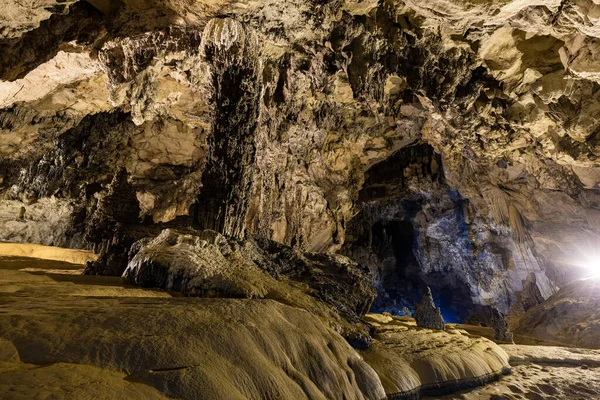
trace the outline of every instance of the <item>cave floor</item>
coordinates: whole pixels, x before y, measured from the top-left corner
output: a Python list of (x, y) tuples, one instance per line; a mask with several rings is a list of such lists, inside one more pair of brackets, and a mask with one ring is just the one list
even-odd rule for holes
[[(18, 257), (0, 257), (0, 318), (8, 319), (14, 310), (30, 312), (35, 307), (34, 315), (48, 313), (61, 313), (66, 301), (74, 308), (78, 298), (87, 300), (83, 303), (89, 308), (112, 300), (116, 308), (122, 305), (114, 299), (139, 298), (141, 308), (147, 306), (151, 313), (153, 306), (169, 299), (172, 295), (163, 291), (137, 288), (125, 285), (119, 277), (93, 277), (80, 275), (82, 265), (56, 261), (38, 260), (33, 266), (30, 258)], [(510, 357), (513, 373), (502, 377), (497, 381), (473, 390), (428, 399), (509, 399), (548, 400), (570, 399), (577, 400), (600, 399), (600, 350), (589, 350), (550, 346), (517, 345), (500, 345)], [(11, 399), (33, 398), (44, 392), (54, 398), (72, 398), (75, 394), (82, 398), (121, 398), (126, 394), (127, 398), (156, 399), (168, 398), (151, 377), (142, 382), (131, 378), (117, 368), (99, 368), (95, 366), (61, 362), (47, 363), (26, 363), (35, 350), (26, 350), (21, 362), (10, 364), (0, 361), (0, 389)], [(455, 329), (462, 329), (474, 336), (490, 336), (485, 328), (455, 325)], [(3, 346), (0, 338), (0, 358), (11, 360), (10, 347)], [(24, 324), (22, 320), (15, 317), (11, 329), (18, 331), (19, 327), (13, 324)], [(41, 327), (40, 335), (52, 335), (50, 327)], [(57, 356), (65, 349), (56, 347)], [(95, 385), (90, 385), (87, 379), (92, 379)], [(77, 391), (86, 386), (85, 393)], [(207, 299), (206, 304), (216, 302)], [(108, 313), (105, 307), (100, 313)], [(22, 304), (20, 299), (28, 299)]]
[(561, 399), (582, 400), (600, 399), (600, 368), (581, 365), (573, 365), (569, 366), (538, 363), (529, 363), (525, 365), (513, 366), (512, 374), (502, 378), (498, 381), (468, 392), (457, 393), (441, 397), (434, 397), (425, 399), (444, 399), (479, 400), (483, 399), (500, 400), (514, 400), (518, 399), (537, 400), (557, 400)]
[[(575, 347), (566, 343), (557, 341), (545, 340), (531, 336), (518, 334), (519, 333), (513, 333), (514, 344), (527, 345), (546, 346)], [(473, 335), (481, 336), (494, 341), (494, 331), (492, 327), (487, 327), (464, 324), (456, 324), (450, 323), (446, 326), (453, 327), (457, 327), (464, 330)]]
[[(573, 348), (553, 345), (556, 343), (523, 336), (515, 335), (515, 345), (499, 344), (509, 354), (512, 373), (502, 377), (497, 381), (473, 390), (452, 394), (434, 399), (490, 400), (558, 400), (562, 399), (579, 400), (587, 400), (600, 399), (600, 350)], [(460, 324), (449, 324), (450, 327), (467, 330), (470, 334), (482, 336), (493, 339), (493, 332), (492, 328)], [(529, 343), (538, 343), (533, 346)]]

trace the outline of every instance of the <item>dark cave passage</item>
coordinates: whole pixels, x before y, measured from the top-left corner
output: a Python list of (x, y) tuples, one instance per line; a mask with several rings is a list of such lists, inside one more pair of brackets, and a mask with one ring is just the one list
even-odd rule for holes
[(421, 276), (419, 265), (414, 253), (414, 248), (420, 244), (416, 243), (415, 228), (410, 221), (403, 220), (395, 221), (380, 221), (374, 224), (371, 229), (373, 247), (377, 242), (380, 254), (393, 252), (394, 268), (386, 271), (382, 278), (383, 291), (379, 292), (379, 299), (375, 301), (372, 307), (372, 311), (381, 312), (389, 312), (393, 314), (404, 314), (408, 311), (414, 312), (414, 305), (420, 301), (423, 286), (427, 284), (431, 289), (435, 304), (440, 308), (445, 322), (462, 323), (466, 320), (476, 307), (471, 302), (470, 290), (464, 282), (449, 282), (442, 276)]
[(390, 221), (378, 221), (371, 228), (371, 249), (385, 260), (383, 268), (379, 272), (379, 292), (371, 310), (381, 312), (385, 311), (395, 314), (406, 314), (407, 309), (412, 312), (415, 300), (419, 298), (422, 288), (422, 282), (419, 276), (419, 267), (413, 252), (413, 248), (415, 244), (415, 232), (412, 222), (404, 220), (394, 220)]
[[(457, 289), (456, 287), (446, 286), (441, 287), (431, 286), (433, 298), (435, 303), (440, 309), (445, 322), (448, 323), (463, 323), (468, 315), (468, 309), (471, 307), (458, 307), (460, 299), (464, 299), (462, 291)], [(466, 299), (470, 298), (467, 292)]]
[(409, 221), (392, 221), (387, 223), (385, 229), (387, 229), (392, 239), (392, 246), (397, 263), (397, 268), (396, 272), (400, 275), (404, 275), (409, 264), (416, 262), (412, 249), (414, 242), (414, 227)]
[(374, 273), (378, 295), (373, 304), (372, 311), (399, 314), (412, 313), (415, 304), (420, 300), (423, 286), (420, 266), (414, 251), (424, 244), (418, 242), (419, 232), (415, 218), (431, 200), (412, 190), (415, 185), (426, 185), (433, 190), (442, 184), (441, 159), (431, 146), (424, 144), (418, 144), (398, 151), (391, 157), (371, 167), (366, 174), (367, 178), (359, 194), (359, 201), (362, 209), (350, 222), (346, 233), (347, 241), (342, 252), (359, 262), (366, 264)]

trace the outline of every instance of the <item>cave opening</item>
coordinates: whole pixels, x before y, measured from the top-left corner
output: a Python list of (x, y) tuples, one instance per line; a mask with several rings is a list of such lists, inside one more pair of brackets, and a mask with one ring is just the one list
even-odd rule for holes
[(414, 264), (416, 260), (413, 253), (414, 237), (414, 226), (408, 221), (379, 221), (372, 226), (372, 234), (373, 240), (381, 243), (390, 242), (396, 261), (396, 274), (401, 277), (405, 277), (410, 265)]
[(432, 294), (435, 304), (439, 307), (444, 320), (447, 323), (463, 323), (465, 315), (457, 310), (456, 304), (457, 290), (450, 286), (444, 286), (438, 289), (434, 286), (432, 289)]
[(415, 244), (415, 230), (413, 224), (407, 220), (390, 220), (386, 221), (379, 221), (371, 226), (371, 247), (375, 253), (380, 255), (381, 259), (386, 260), (380, 272), (380, 281), (378, 295), (372, 307), (373, 311), (385, 311), (394, 314), (406, 314), (414, 309), (415, 301), (419, 298), (422, 287), (422, 281), (418, 273), (418, 264), (413, 252), (413, 248)]

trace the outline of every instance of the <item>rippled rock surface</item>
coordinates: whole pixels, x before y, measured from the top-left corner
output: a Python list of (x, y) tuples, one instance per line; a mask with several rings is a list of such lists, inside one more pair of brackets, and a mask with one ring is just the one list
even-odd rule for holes
[[(147, 290), (123, 285), (118, 279), (67, 275), (55, 269), (43, 274), (44, 261), (12, 261), (16, 266), (43, 267), (34, 274), (11, 268), (11, 260), (0, 259), (0, 296), (3, 305), (0, 320), (0, 387), (4, 398), (15, 399), (47, 393), (39, 386), (23, 387), (21, 379), (33, 380), (37, 373), (36, 385), (48, 384), (57, 396), (74, 387), (83, 398), (121, 398), (131, 391), (136, 391), (135, 398), (164, 398), (259, 399), (267, 397), (298, 399), (382, 399), (385, 395), (378, 376), (343, 338), (311, 313), (273, 300), (211, 299), (173, 297), (163, 291)], [(98, 382), (109, 384), (109, 392), (98, 393)], [(62, 268), (73, 269), (73, 265), (62, 263)]]
[(510, 373), (509, 358), (505, 351), (493, 342), (478, 336), (471, 336), (467, 332), (455, 327), (450, 328), (446, 331), (419, 328), (413, 319), (405, 317), (392, 317), (388, 315), (368, 314), (366, 318), (375, 328), (373, 344), (368, 350), (360, 352), (379, 375), (389, 399), (412, 399), (424, 395), (436, 397), (452, 392), (472, 388), (499, 379), (502, 375)]

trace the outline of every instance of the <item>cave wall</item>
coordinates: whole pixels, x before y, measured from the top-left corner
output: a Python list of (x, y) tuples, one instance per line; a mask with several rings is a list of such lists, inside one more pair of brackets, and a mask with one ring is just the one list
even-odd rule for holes
[[(600, 75), (597, 62), (600, 6), (591, 1), (504, 2), (367, 0), (230, 2), (74, 1), (35, 0), (28, 10), (13, 0), (2, 6), (0, 33), (0, 240), (41, 243), (73, 247), (96, 247), (86, 238), (92, 221), (105, 211), (99, 210), (114, 178), (123, 168), (139, 204), (137, 219), (115, 225), (118, 232), (163, 224), (195, 224), (236, 237), (247, 235), (268, 238), (306, 251), (347, 253), (376, 271), (381, 306), (396, 310), (407, 304), (403, 283), (432, 285), (435, 295), (461, 306), (491, 305), (514, 314), (551, 294), (554, 287), (579, 273), (568, 265), (599, 232), (599, 192)], [(120, 242), (112, 231), (102, 238), (105, 242)], [(394, 276), (399, 260), (408, 267)]]
[(442, 158), (426, 143), (401, 149), (389, 158), (371, 167), (368, 171), (357, 201), (360, 211), (349, 223), (342, 252), (357, 261), (370, 267), (374, 275), (379, 295), (374, 304), (376, 310), (410, 315), (414, 310), (414, 305), (420, 301), (423, 285), (431, 288), (437, 305), (441, 307), (444, 315), (449, 321), (464, 322), (487, 307), (493, 307), (513, 318), (553, 293), (555, 288), (546, 274), (540, 257), (533, 253), (533, 249), (524, 244), (508, 229), (474, 215), (470, 202), (448, 185), (445, 178)]

